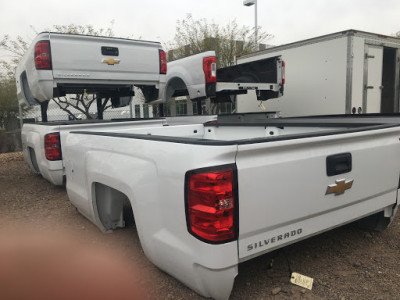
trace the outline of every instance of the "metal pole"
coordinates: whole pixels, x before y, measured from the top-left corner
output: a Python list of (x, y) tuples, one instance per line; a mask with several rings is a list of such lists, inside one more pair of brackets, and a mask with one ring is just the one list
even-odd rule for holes
[(201, 100), (197, 100), (196, 102), (197, 108), (197, 113), (198, 115), (202, 115), (202, 102)]
[(257, 43), (258, 37), (258, 32), (257, 17), (257, 0), (253, 1), (255, 2), (255, 50), (258, 50), (258, 41)]
[(102, 120), (103, 120), (103, 115), (102, 102), (102, 98), (99, 98), (99, 94), (97, 97), (98, 97), (96, 101), (97, 101), (97, 119)]
[(133, 97), (132, 97), (129, 105), (130, 107), (130, 118), (133, 118), (133, 106), (132, 108)]
[(159, 117), (164, 117), (164, 104), (162, 103), (161, 102), (158, 106), (159, 113)]
[(48, 122), (48, 117), (47, 112), (49, 101), (45, 101), (40, 104), (41, 110), (42, 122)]

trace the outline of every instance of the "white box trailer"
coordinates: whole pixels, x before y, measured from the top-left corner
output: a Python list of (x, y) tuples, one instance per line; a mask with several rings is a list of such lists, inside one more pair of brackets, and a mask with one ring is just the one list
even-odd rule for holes
[[(280, 111), (282, 116), (295, 116), (337, 114), (388, 113), (399, 112), (399, 103), (400, 39), (393, 37), (353, 30), (348, 30), (327, 35), (270, 48), (236, 58), (238, 64), (254, 61), (274, 56), (281, 55), (286, 64), (286, 81), (284, 95), (278, 99), (271, 99), (263, 103), (267, 110)], [(237, 112), (260, 111), (254, 92), (246, 95), (237, 96)]]

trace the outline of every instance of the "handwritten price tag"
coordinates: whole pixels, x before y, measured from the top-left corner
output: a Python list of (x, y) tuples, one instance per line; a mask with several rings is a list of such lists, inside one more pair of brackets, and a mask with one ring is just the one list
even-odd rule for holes
[(290, 282), (294, 284), (310, 290), (312, 289), (313, 282), (313, 278), (308, 277), (295, 272), (293, 272), (291, 276)]

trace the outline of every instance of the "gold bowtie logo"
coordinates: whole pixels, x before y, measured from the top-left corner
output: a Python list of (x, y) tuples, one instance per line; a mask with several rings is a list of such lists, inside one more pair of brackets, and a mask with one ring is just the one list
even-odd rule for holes
[(337, 183), (328, 186), (326, 193), (326, 195), (331, 194), (335, 194), (335, 196), (343, 194), (346, 190), (351, 188), (354, 181), (355, 180), (351, 180), (347, 181), (344, 179), (340, 179), (342, 180), (338, 180), (334, 181)]
[(103, 59), (102, 61), (103, 63), (107, 63), (109, 65), (119, 64), (120, 62), (120, 60), (118, 59), (109, 58), (107, 59)]

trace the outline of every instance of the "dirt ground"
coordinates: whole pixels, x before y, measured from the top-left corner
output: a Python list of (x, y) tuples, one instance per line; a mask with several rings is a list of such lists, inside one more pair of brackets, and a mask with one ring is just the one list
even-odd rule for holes
[[(400, 215), (399, 213), (390, 228), (380, 233), (365, 231), (352, 224), (336, 229), (265, 255), (239, 265), (239, 270), (230, 299), (400, 299)], [(204, 299), (167, 274), (159, 270), (147, 260), (142, 250), (134, 224), (123, 229), (119, 229), (110, 234), (104, 234), (89, 221), (79, 214), (69, 202), (65, 188), (53, 186), (41, 177), (32, 173), (24, 161), (21, 153), (0, 154), (0, 228), (12, 229), (18, 227), (34, 229), (43, 233), (44, 237), (59, 232), (69, 232), (79, 243), (94, 246), (94, 249), (120, 249), (127, 265), (135, 267), (140, 273), (140, 283), (148, 286), (148, 299)], [(314, 285), (312, 291), (290, 284), (289, 279), (292, 271), (314, 278)]]

